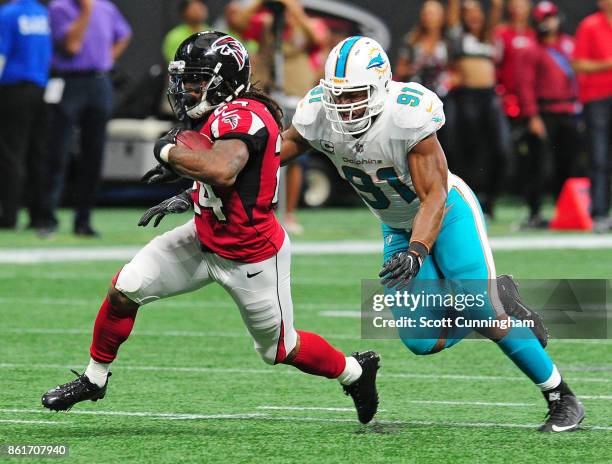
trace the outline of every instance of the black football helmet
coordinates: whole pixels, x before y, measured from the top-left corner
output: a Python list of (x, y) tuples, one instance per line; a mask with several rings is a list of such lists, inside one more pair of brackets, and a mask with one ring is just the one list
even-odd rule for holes
[(250, 88), (250, 62), (248, 54), (242, 43), (233, 37), (225, 33), (214, 31), (197, 32), (181, 43), (176, 52), (174, 60), (168, 64), (169, 80), (168, 96), (174, 112), (178, 119), (182, 121), (187, 118), (194, 119), (199, 119), (208, 111), (243, 94)]

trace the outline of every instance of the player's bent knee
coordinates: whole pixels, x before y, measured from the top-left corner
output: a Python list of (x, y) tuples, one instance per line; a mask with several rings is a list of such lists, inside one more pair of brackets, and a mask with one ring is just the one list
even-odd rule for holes
[[(496, 342), (506, 337), (510, 331), (510, 326), (502, 327), (496, 327), (489, 327), (477, 330), (480, 334), (489, 339)], [(503, 321), (509, 318), (506, 314), (501, 314), (496, 317), (497, 320)]]
[(276, 365), (277, 350), (277, 346), (275, 343), (274, 346), (260, 347), (262, 346), (256, 346), (255, 349), (265, 363), (271, 365)]
[(265, 324), (265, 327), (260, 326), (250, 328), (251, 334), (253, 336), (255, 349), (265, 363), (272, 365), (276, 363), (279, 344), (279, 340), (281, 333), (281, 320), (279, 316), (277, 324), (275, 321), (269, 321), (269, 324)]
[(138, 309), (139, 305), (135, 302), (131, 300), (126, 296), (118, 290), (116, 289), (114, 285), (111, 285), (107, 295), (112, 307), (118, 310), (132, 311)]
[(281, 322), (276, 326), (273, 331), (267, 332), (265, 337), (261, 332), (258, 334), (253, 334), (255, 339), (254, 346), (256, 351), (265, 363), (270, 365), (274, 365), (286, 362), (287, 359), (293, 359), (296, 353), (295, 351), (298, 345), (296, 329), (284, 327), (281, 331)]

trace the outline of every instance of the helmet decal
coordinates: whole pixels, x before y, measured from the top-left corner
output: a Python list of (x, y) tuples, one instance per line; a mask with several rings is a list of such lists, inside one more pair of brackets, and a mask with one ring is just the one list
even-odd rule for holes
[(335, 71), (335, 76), (339, 78), (344, 78), (346, 74), (346, 68), (349, 55), (353, 47), (362, 37), (360, 36), (354, 36), (345, 40), (339, 52), (338, 57), (336, 64)]
[(379, 68), (383, 67), (385, 65), (385, 61), (382, 56), (380, 52), (374, 56), (370, 61), (367, 66), (366, 69)]
[(245, 67), (247, 52), (243, 45), (239, 41), (232, 37), (227, 35), (218, 39), (212, 44), (211, 48), (216, 51), (218, 51), (223, 55), (229, 56), (230, 55), (234, 57), (238, 64), (239, 70), (241, 70)]
[(384, 75), (388, 70), (389, 64), (383, 56), (382, 50), (377, 47), (373, 47), (370, 51), (368, 55), (371, 58), (366, 68), (368, 70), (372, 69), (380, 75)]

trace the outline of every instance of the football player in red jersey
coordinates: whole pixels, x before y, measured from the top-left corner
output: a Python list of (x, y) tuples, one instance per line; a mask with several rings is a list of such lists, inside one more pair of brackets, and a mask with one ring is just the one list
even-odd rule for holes
[(279, 177), (282, 111), (274, 101), (251, 86), (249, 57), (243, 45), (231, 36), (217, 32), (200, 32), (182, 42), (170, 67), (169, 97), (177, 116), (209, 139), (212, 143), (196, 143), (197, 135), (175, 129), (156, 142), (154, 153), (160, 164), (145, 176), (149, 182), (159, 182), (179, 177), (194, 179), (194, 189), (167, 200), (145, 213), (139, 225), (146, 225), (155, 215), (157, 224), (164, 214), (188, 210), (193, 201), (194, 219), (153, 239), (115, 276), (95, 322), (90, 362), (85, 372), (74, 380), (50, 390), (42, 398), (43, 406), (53, 410), (67, 410), (80, 401), (89, 400), (96, 401), (104, 397), (110, 375), (109, 368), (120, 346), (129, 336), (140, 306), (167, 297), (195, 290), (214, 282), (220, 283), (236, 302), (259, 355), (269, 364), (287, 363), (309, 374), (338, 379), (355, 404), (361, 423), (368, 423), (377, 411), (378, 399), (375, 382), (379, 361), (378, 355), (371, 351), (346, 356), (317, 334), (294, 329), (290, 281), (290, 241), (274, 214)]

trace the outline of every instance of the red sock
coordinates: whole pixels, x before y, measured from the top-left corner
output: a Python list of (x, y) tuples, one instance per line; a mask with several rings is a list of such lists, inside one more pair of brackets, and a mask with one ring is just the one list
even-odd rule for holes
[(290, 364), (294, 366), (302, 371), (313, 375), (324, 376), (328, 378), (337, 378), (344, 371), (346, 364), (345, 354), (337, 350), (319, 335), (313, 333), (297, 330), (300, 338), (300, 349), (296, 356)]
[[(120, 346), (129, 336), (133, 328), (137, 312), (137, 309), (129, 309), (117, 308), (112, 305), (107, 296), (102, 303), (94, 325), (93, 338), (90, 350), (90, 354), (93, 359), (99, 362), (110, 363), (115, 359)], [(116, 283), (119, 273), (112, 280), (113, 285)]]

